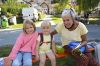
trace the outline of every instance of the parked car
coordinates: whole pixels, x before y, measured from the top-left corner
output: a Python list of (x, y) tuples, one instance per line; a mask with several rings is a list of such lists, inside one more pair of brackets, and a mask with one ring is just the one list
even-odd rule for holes
[(23, 19), (30, 19), (35, 20), (33, 21), (39, 20), (38, 11), (36, 8), (32, 7), (27, 7), (29, 8), (23, 8), (22, 11)]
[(100, 8), (96, 9), (93, 9), (95, 10), (91, 11), (90, 17), (100, 17)]

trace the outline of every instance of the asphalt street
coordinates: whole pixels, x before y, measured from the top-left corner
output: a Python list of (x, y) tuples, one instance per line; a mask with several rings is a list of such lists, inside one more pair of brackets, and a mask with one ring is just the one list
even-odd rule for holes
[[(22, 29), (19, 29), (15, 30), (10, 30), (0, 31), (0, 46), (10, 45), (14, 45), (16, 40), (18, 36), (22, 31)], [(86, 25), (89, 31), (87, 35), (88, 36), (88, 40), (100, 40), (100, 25)], [(60, 37), (61, 36), (57, 35), (55, 37), (56, 40), (54, 41), (59, 42), (60, 41)], [(41, 32), (40, 27), (38, 27), (35, 29), (39, 32)], [(52, 26), (52, 30), (53, 30), (55, 26)]]
[[(22, 31), (22, 29), (5, 29), (1, 30), (0, 28), (0, 46), (10, 45), (14, 45), (16, 40), (18, 36)], [(88, 32), (87, 36), (88, 40), (99, 40), (100, 42), (100, 25), (94, 25), (88, 24), (90, 25), (86, 25), (87, 28), (89, 32)], [(51, 22), (52, 26), (52, 29), (53, 31), (56, 25), (52, 20), (51, 15), (47, 15), (44, 19), (43, 21), (39, 22), (36, 26), (37, 28), (35, 29), (39, 32), (41, 32), (40, 27), (41, 23), (45, 20), (49, 20)], [(55, 37), (56, 41), (55, 39), (56, 42), (60, 42), (60, 37), (61, 36), (57, 35)]]

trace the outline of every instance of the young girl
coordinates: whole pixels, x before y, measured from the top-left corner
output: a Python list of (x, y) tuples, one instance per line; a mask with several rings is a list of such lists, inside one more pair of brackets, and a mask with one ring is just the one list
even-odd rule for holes
[(37, 34), (36, 29), (35, 25), (32, 20), (27, 20), (29, 19), (25, 20), (24, 19), (23, 27), (23, 31), (19, 36), (17, 39), (17, 40), (9, 56), (7, 57), (9, 58), (13, 61), (12, 66), (32, 66), (32, 55), (35, 55), (36, 39), (37, 41), (38, 33)]
[[(37, 56), (37, 58), (39, 58), (40, 59), (40, 63), (39, 66), (45, 66), (46, 56), (50, 59), (51, 63), (52, 66), (56, 66), (56, 59), (55, 59), (55, 53), (57, 52), (55, 51), (55, 45), (53, 41), (53, 38), (52, 35), (50, 33), (51, 32), (51, 23), (47, 21), (45, 21), (41, 24), (42, 33), (41, 32), (37, 40), (38, 40), (38, 44), (37, 43), (36, 50), (37, 50), (36, 56)], [(40, 58), (39, 57), (40, 57)]]

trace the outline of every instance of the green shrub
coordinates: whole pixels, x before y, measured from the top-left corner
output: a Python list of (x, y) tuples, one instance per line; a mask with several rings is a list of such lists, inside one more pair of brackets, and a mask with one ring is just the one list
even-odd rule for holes
[(13, 1), (9, 6), (9, 3), (2, 4), (0, 7), (1, 7), (1, 13), (7, 15), (8, 17), (10, 13), (11, 14), (15, 15), (20, 14), (23, 7), (27, 7), (29, 5), (17, 3), (13, 4)]
[(54, 9), (55, 15), (58, 14), (60, 14), (62, 12), (63, 8), (60, 4), (59, 4), (58, 3), (54, 5)]
[(1, 14), (5, 14), (6, 16), (7, 12), (8, 6), (6, 6), (5, 4), (0, 6), (1, 8)]
[(69, 8), (70, 8), (70, 5), (66, 3), (67, 4), (63, 3), (65, 4), (61, 3), (57, 3), (55, 4), (54, 5), (54, 10), (55, 14), (54, 12), (55, 15), (60, 14), (62, 14), (60, 13), (64, 10), (62, 9)]

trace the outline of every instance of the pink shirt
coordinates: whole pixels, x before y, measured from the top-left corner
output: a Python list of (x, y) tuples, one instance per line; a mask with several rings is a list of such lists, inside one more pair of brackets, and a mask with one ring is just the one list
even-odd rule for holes
[(22, 32), (17, 39), (15, 44), (9, 56), (9, 59), (10, 57), (13, 61), (15, 59), (17, 54), (19, 51), (28, 52), (32, 52), (32, 55), (35, 55), (35, 51), (36, 43), (38, 35), (37, 31), (36, 33), (35, 31), (34, 33), (29, 35)]

